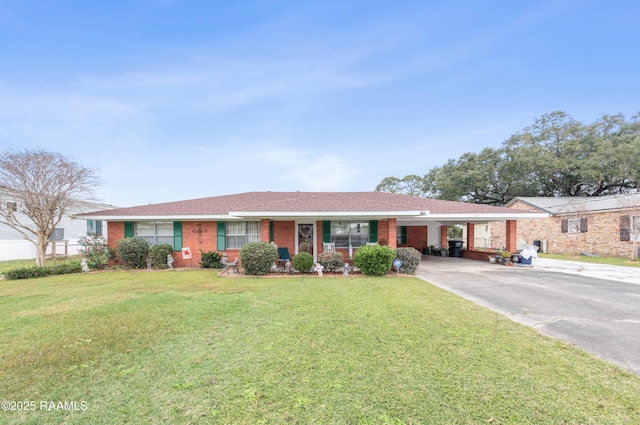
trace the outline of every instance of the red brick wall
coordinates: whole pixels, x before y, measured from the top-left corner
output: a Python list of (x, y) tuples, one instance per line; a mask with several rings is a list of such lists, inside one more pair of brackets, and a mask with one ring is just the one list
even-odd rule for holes
[(284, 248), (284, 247), (288, 248), (291, 256), (295, 256), (295, 232), (296, 230), (294, 221), (274, 221), (274, 241), (277, 246)]
[[(183, 235), (182, 246), (190, 248), (192, 255), (192, 259), (183, 259), (181, 252), (174, 252), (174, 267), (199, 267), (201, 259), (201, 254), (200, 249), (204, 252), (213, 251), (217, 251), (217, 222), (205, 222), (182, 222), (182, 233)], [(228, 252), (229, 261), (234, 261), (235, 257), (239, 256), (239, 252)]]
[[(182, 221), (183, 242), (181, 246), (190, 248), (192, 255), (192, 259), (183, 259), (181, 251), (174, 253), (174, 267), (198, 267), (201, 261), (201, 252), (217, 251), (217, 222), (211, 221), (192, 222)], [(291, 255), (295, 255), (296, 222), (292, 221), (273, 221), (274, 241), (279, 247), (287, 247)], [(396, 249), (396, 219), (378, 220), (378, 240), (386, 239), (391, 248)], [(408, 226), (407, 231), (407, 245), (422, 251), (427, 239), (427, 226)], [(108, 229), (108, 236), (109, 246), (115, 248), (118, 241), (124, 238), (124, 222), (109, 222)], [(316, 254), (322, 253), (322, 221), (316, 221)], [(261, 220), (261, 240), (269, 242), (270, 220)], [(234, 261), (239, 255), (239, 249), (228, 249), (219, 253), (226, 253), (230, 261)], [(344, 259), (348, 260), (348, 249), (338, 249), (338, 253), (342, 251)]]
[(440, 247), (445, 249), (448, 248), (448, 226), (441, 226), (440, 237)]
[(379, 243), (381, 239), (386, 239), (388, 245), (389, 241), (389, 224), (388, 220), (378, 220), (378, 241)]
[(472, 250), (476, 247), (474, 245), (475, 243), (475, 224), (473, 223), (467, 223), (467, 232), (466, 249), (468, 250)]
[[(387, 232), (386, 237), (388, 241), (388, 246), (393, 249), (397, 249), (397, 220), (394, 218), (390, 218), (385, 221), (387, 224)], [(380, 234), (380, 227), (379, 230), (379, 240), (382, 236)], [(379, 225), (381, 222), (379, 220)]]
[(108, 246), (111, 248), (115, 249), (116, 245), (119, 240), (124, 239), (124, 222), (108, 222), (107, 228), (107, 232)]
[(415, 248), (421, 252), (427, 243), (427, 226), (407, 226), (407, 246)]

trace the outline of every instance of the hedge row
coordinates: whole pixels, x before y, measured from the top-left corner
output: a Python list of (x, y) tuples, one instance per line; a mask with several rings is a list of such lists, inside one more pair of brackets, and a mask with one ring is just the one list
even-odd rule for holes
[(52, 267), (46, 266), (43, 267), (37, 266), (18, 268), (7, 271), (4, 275), (6, 280), (28, 279), (35, 278), (44, 277), (52, 275), (57, 275), (77, 273), (82, 273), (82, 268), (80, 262), (74, 262), (76, 261), (65, 264), (57, 265)]

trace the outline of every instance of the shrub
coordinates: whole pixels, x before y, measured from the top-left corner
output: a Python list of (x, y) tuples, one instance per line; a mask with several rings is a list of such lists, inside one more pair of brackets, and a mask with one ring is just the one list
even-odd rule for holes
[(217, 269), (222, 268), (221, 256), (218, 252), (212, 251), (204, 252), (200, 250), (201, 254), (201, 258), (200, 267), (205, 268), (212, 268)]
[(4, 276), (8, 280), (27, 279), (44, 277), (52, 275), (56, 275), (76, 273), (82, 272), (82, 270), (80, 262), (75, 261), (67, 264), (63, 264), (52, 267), (45, 266), (43, 267), (38, 266), (18, 268), (7, 271)]
[(323, 266), (326, 271), (333, 272), (338, 270), (342, 268), (344, 264), (343, 254), (339, 252), (322, 252), (318, 257), (318, 262)]
[(364, 275), (384, 275), (390, 271), (392, 263), (396, 256), (395, 251), (387, 246), (379, 245), (363, 245), (358, 248), (354, 256), (354, 265), (360, 269)]
[(157, 269), (168, 269), (167, 261), (168, 255), (173, 256), (173, 246), (170, 244), (156, 244), (151, 247), (149, 251), (149, 256), (151, 263), (152, 268)]
[(51, 274), (51, 270), (49, 267), (33, 266), (31, 267), (25, 267), (8, 270), (4, 275), (6, 280), (28, 279), (42, 277), (47, 276)]
[(55, 266), (51, 268), (51, 274), (54, 275), (70, 274), (77, 273), (82, 273), (82, 267), (80, 261), (73, 261), (66, 264), (62, 264)]
[(313, 266), (313, 257), (310, 253), (306, 252), (300, 252), (294, 256), (293, 261), (293, 265), (294, 269), (303, 273), (307, 273), (310, 272)]
[(400, 273), (411, 274), (415, 274), (417, 269), (420, 264), (422, 257), (421, 253), (416, 249), (411, 247), (407, 248), (396, 248), (396, 257), (402, 261), (402, 265), (400, 268)]
[(267, 274), (271, 269), (277, 258), (277, 251), (275, 247), (269, 243), (265, 242), (251, 242), (244, 245), (240, 252), (240, 260), (245, 273), (249, 275), (255, 275), (259, 276)]
[(79, 242), (81, 246), (79, 251), (87, 260), (88, 267), (99, 270), (103, 269), (106, 265), (109, 259), (109, 250), (106, 239), (100, 236), (96, 236), (88, 235), (88, 236), (80, 238)]
[(149, 253), (149, 245), (146, 240), (138, 238), (125, 238), (117, 242), (117, 250), (120, 263), (125, 267), (135, 269), (141, 269), (146, 267), (146, 259)]

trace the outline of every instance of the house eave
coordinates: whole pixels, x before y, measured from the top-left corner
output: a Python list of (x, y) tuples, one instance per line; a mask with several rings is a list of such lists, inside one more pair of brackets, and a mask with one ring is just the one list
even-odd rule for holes
[(119, 221), (216, 221), (223, 220), (227, 221), (234, 220), (242, 220), (242, 217), (230, 215), (121, 215), (117, 216), (113, 215), (78, 215), (72, 218), (90, 220)]
[(445, 220), (449, 221), (456, 220), (470, 222), (495, 221), (514, 220), (536, 218), (546, 218), (551, 215), (547, 213), (540, 213), (527, 212), (523, 213), (474, 213), (470, 214), (466, 213), (460, 214), (437, 214), (429, 215), (427, 219), (441, 220)]
[(229, 215), (245, 218), (260, 218), (283, 219), (308, 218), (375, 218), (382, 219), (398, 217), (423, 217), (429, 215), (429, 211), (426, 210), (416, 211), (307, 211), (309, 212), (301, 211), (231, 211)]

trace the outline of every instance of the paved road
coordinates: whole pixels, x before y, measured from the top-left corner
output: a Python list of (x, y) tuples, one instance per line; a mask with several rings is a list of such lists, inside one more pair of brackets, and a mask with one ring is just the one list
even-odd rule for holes
[(629, 267), (601, 266), (565, 261), (542, 259), (534, 259), (532, 267), (510, 267), (457, 258), (425, 256), (416, 276), (435, 285), (506, 315), (515, 321), (534, 327), (543, 334), (570, 342), (591, 353), (640, 375), (640, 269)]

